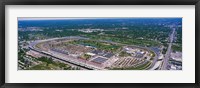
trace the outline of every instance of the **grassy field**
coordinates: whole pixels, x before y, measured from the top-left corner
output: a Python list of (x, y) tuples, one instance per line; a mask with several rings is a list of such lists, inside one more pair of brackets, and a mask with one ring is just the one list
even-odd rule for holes
[(121, 57), (125, 57), (130, 56), (132, 55), (124, 51), (120, 52), (119, 55)]
[(76, 40), (74, 41), (68, 42), (71, 44), (78, 44), (87, 46), (91, 46), (99, 49), (102, 50), (113, 52), (115, 52), (120, 48), (122, 47), (119, 45), (113, 44), (102, 42), (95, 41), (91, 40)]
[(58, 61), (54, 61), (50, 58), (44, 57), (40, 57), (42, 58), (38, 58), (36, 59), (42, 63), (35, 66), (29, 68), (26, 70), (69, 70), (72, 68), (70, 66), (64, 63), (62, 63)]
[(183, 52), (182, 51), (182, 45), (181, 44), (177, 45), (173, 44), (172, 46), (172, 50), (175, 51)]

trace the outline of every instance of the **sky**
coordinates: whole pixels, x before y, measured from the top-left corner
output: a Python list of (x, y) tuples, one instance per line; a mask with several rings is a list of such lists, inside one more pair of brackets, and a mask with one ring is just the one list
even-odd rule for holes
[[(83, 19), (105, 19), (106, 18), (107, 19), (120, 18), (120, 17), (18, 17), (18, 20), (70, 20)], [(152, 18), (166, 18), (164, 17), (149, 17)], [(133, 17), (121, 17), (123, 18), (135, 18)], [(147, 17), (136, 17), (139, 18), (149, 18)], [(168, 18), (174, 18), (172, 17), (165, 17)], [(176, 16), (175, 18), (177, 18)]]
[(65, 20), (69, 19), (70, 20), (83, 19), (104, 19), (102, 18), (94, 18), (90, 17), (86, 18), (87, 17), (83, 18), (79, 17), (76, 17), (72, 18), (74, 17), (66, 18), (67, 17), (63, 18), (65, 17), (61, 18), (63, 17), (57, 18), (53, 17), (49, 18), (51, 17), (40, 17), (42, 18), (36, 17), (19, 17), (18, 20)]

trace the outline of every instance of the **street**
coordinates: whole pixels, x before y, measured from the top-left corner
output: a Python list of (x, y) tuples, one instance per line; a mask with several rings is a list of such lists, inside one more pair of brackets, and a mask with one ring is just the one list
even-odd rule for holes
[(168, 63), (170, 56), (172, 43), (173, 41), (175, 30), (175, 29), (174, 27), (172, 33), (169, 37), (170, 38), (169, 42), (170, 40), (169, 45), (167, 49), (166, 53), (164, 57), (163, 62), (161, 69), (162, 70), (167, 70)]

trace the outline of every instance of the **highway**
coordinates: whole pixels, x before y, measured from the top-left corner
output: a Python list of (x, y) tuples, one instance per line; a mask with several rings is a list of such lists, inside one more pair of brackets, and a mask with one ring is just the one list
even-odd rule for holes
[(169, 58), (170, 58), (171, 48), (174, 36), (175, 30), (175, 29), (174, 27), (172, 33), (169, 37), (169, 45), (167, 49), (166, 53), (164, 57), (163, 62), (161, 69), (162, 70), (169, 70), (167, 69)]

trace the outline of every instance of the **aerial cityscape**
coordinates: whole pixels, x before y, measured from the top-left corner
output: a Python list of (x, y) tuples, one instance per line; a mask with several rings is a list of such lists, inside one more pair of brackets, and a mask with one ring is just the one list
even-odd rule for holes
[(166, 18), (154, 17), (150, 18), (144, 17), (137, 18), (131, 17), (117, 17), (78, 18), (50, 18), (46, 17), (40, 18), (35, 18), (20, 17), (18, 20), (18, 70), (182, 70), (182, 18)]

